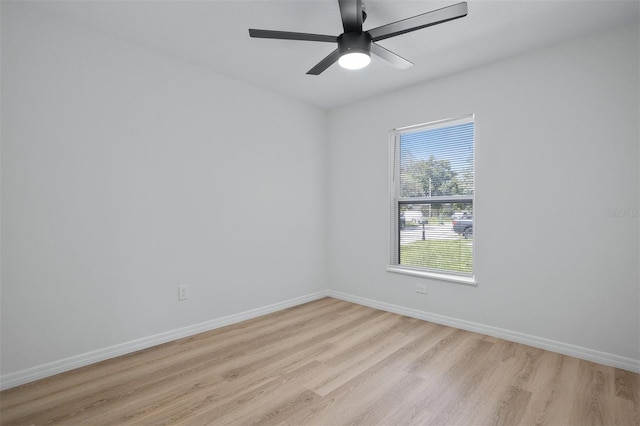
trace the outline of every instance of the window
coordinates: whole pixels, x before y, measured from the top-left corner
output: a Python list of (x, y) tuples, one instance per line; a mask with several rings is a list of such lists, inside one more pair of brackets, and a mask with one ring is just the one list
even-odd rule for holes
[(391, 191), (390, 262), (389, 271), (430, 277), (471, 284), (475, 284), (474, 269), (474, 116), (463, 117), (393, 130), (390, 134), (391, 174)]

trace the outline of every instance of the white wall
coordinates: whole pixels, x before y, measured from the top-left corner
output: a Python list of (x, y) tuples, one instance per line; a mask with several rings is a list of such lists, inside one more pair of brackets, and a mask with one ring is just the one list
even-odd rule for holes
[[(2, 4), (2, 241), (1, 372), (6, 375), (81, 354), (317, 292), (326, 287), (326, 112), (295, 101), (170, 59), (72, 25), (45, 18), (13, 4)], [(177, 284), (190, 284), (191, 300), (177, 301)]]
[[(330, 112), (329, 192), (330, 196), (329, 278), (333, 291), (563, 343), (640, 362), (639, 223), (638, 216), (608, 217), (605, 210), (637, 211), (639, 207), (639, 40), (637, 27), (627, 27), (475, 69), (385, 96), (353, 104)], [(475, 230), (477, 288), (386, 272), (388, 243), (388, 131), (394, 128), (467, 114), (476, 113), (476, 185)], [(419, 281), (428, 284), (428, 297), (416, 295), (414, 289)], [(369, 212), (352, 221), (351, 211)]]

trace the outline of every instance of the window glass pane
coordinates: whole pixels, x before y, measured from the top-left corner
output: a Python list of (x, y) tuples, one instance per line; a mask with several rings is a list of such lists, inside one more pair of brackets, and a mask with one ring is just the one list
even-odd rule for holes
[(470, 274), (473, 270), (473, 215), (472, 202), (448, 203), (431, 202), (427, 203), (399, 204), (399, 265), (431, 269), (464, 274)]
[(473, 122), (456, 125), (401, 134), (400, 139), (400, 197), (423, 197), (457, 195), (472, 195), (474, 186), (474, 152), (473, 148), (474, 138), (474, 129)]
[(429, 274), (455, 280), (453, 276), (474, 278), (474, 220), (473, 216), (474, 198), (474, 116), (466, 116), (395, 130), (392, 134), (390, 151), (393, 156), (392, 209), (391, 216), (395, 219), (392, 223), (390, 261), (394, 272)]

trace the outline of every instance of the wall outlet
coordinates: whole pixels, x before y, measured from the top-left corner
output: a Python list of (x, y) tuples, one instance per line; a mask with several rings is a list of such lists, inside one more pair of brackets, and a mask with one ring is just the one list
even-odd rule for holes
[(427, 286), (424, 284), (416, 284), (415, 292), (418, 293), (427, 295)]
[(189, 289), (188, 285), (179, 285), (178, 288), (178, 299), (179, 301), (183, 301), (189, 299)]

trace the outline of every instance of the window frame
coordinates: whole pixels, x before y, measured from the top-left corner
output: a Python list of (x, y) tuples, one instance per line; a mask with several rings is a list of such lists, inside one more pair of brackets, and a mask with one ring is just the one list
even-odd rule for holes
[[(389, 254), (387, 271), (397, 273), (475, 286), (477, 285), (476, 274), (476, 205), (475, 201), (476, 191), (476, 125), (474, 113), (467, 115), (393, 129), (389, 131), (389, 199), (390, 203), (389, 228)], [(474, 126), (473, 147), (473, 168), (474, 180), (473, 193), (469, 195), (410, 197), (399, 197), (400, 181), (400, 138), (402, 134), (453, 126), (472, 122)], [(474, 239), (472, 247), (473, 265), (471, 274), (456, 273), (455, 271), (447, 271), (401, 265), (399, 260), (400, 246), (400, 223), (399, 212), (401, 204), (406, 204), (410, 201), (417, 201), (422, 203), (435, 202), (471, 202), (473, 207), (474, 229)]]

